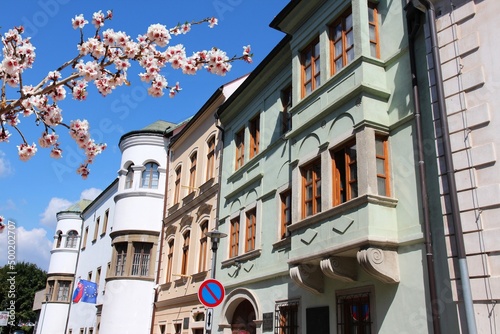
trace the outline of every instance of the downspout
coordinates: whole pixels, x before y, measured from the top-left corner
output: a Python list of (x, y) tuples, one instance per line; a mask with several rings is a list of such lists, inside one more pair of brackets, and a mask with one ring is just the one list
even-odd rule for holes
[(430, 36), (432, 57), (434, 65), (434, 71), (436, 86), (437, 99), (439, 110), (446, 171), (448, 184), (452, 218), (454, 227), (461, 286), (467, 326), (469, 334), (476, 334), (477, 332), (468, 267), (466, 260), (466, 254), (460, 212), (452, 154), (447, 114), (446, 110), (443, 80), (437, 35), (435, 9), (431, 1), (427, 0), (415, 0), (425, 5)]
[[(168, 187), (169, 173), (170, 151), (170, 143), (167, 147), (166, 164), (166, 175), (164, 197), (164, 202), (162, 218), (162, 222), (159, 241), (159, 245), (156, 274), (154, 293), (154, 299), (152, 309), (152, 313), (150, 329), (150, 334), (154, 334), (154, 324), (155, 318), (156, 304), (158, 297), (158, 292), (157, 287), (160, 283), (161, 257), (163, 249), (164, 228), (166, 215), (167, 211), (167, 201)], [(171, 128), (167, 127), (164, 132), (163, 137), (166, 138), (170, 137), (167, 131)]]
[(417, 147), (418, 153), (419, 182), (421, 190), (421, 198), (423, 219), (424, 241), (427, 264), (427, 269), (431, 307), (433, 334), (441, 334), (440, 316), (436, 283), (435, 267), (432, 243), (432, 237), (429, 210), (427, 183), (425, 168), (425, 161), (420, 103), (415, 52), (415, 38), (421, 27), (420, 16), (414, 7), (411, 3), (405, 7), (407, 20), (411, 74), (413, 97)]
[(217, 184), (218, 182), (217, 201), (217, 207), (216, 211), (215, 224), (214, 228), (218, 231), (219, 223), (220, 202), (220, 197), (222, 178), (223, 155), (224, 141), (224, 128), (219, 125), (219, 115), (217, 111), (214, 116), (215, 116), (216, 122), (216, 128), (219, 130), (220, 134), (220, 138), (218, 142), (222, 144), (222, 148), (220, 149), (219, 158), (219, 166), (218, 177)]

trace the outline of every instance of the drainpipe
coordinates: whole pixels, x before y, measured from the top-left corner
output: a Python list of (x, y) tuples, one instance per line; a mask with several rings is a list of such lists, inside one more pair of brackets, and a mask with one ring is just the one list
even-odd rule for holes
[(423, 219), (424, 241), (426, 255), (429, 290), (431, 305), (433, 332), (435, 334), (441, 334), (440, 317), (436, 284), (435, 266), (432, 243), (432, 237), (429, 210), (427, 183), (425, 168), (425, 162), (421, 113), (419, 98), (419, 93), (415, 55), (415, 38), (421, 27), (420, 15), (416, 10), (414, 6), (410, 4), (405, 7), (407, 20), (411, 74), (414, 108), (415, 125), (418, 156), (419, 182), (421, 190), (421, 198)]
[(431, 46), (431, 50), (434, 66), (434, 72), (436, 84), (437, 100), (440, 114), (442, 137), (445, 161), (447, 169), (446, 173), (448, 184), (451, 209), (453, 224), (455, 232), (455, 239), (457, 247), (457, 253), (460, 275), (460, 279), (465, 310), (466, 322), (469, 334), (476, 334), (477, 332), (470, 282), (468, 267), (466, 260), (466, 254), (457, 191), (455, 175), (450, 141), (448, 121), (445, 102), (445, 98), (441, 65), (437, 35), (435, 9), (431, 1), (427, 0), (412, 0), (425, 7), (430, 34)]

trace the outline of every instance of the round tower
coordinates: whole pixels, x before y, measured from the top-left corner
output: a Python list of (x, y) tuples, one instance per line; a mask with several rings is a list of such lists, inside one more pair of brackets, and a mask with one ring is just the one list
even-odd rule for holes
[(100, 329), (101, 333), (148, 333), (150, 327), (154, 297), (154, 284), (157, 252), (162, 225), (167, 163), (167, 148), (168, 140), (165, 134), (171, 131), (175, 125), (167, 122), (159, 121), (141, 130), (126, 133), (120, 140), (119, 145), (122, 155), (119, 174), (118, 190), (114, 198), (115, 206), (113, 229), (110, 234), (113, 249), (112, 257), (106, 279), (106, 292), (103, 304)]
[(68, 317), (73, 289), (75, 272), (78, 259), (82, 222), (81, 213), (90, 202), (87, 200), (82, 200), (66, 210), (56, 214), (57, 223), (47, 276), (47, 281), (45, 297), (41, 310), (39, 323), (40, 325), (38, 333), (44, 334), (61, 333), (65, 333), (66, 321)]

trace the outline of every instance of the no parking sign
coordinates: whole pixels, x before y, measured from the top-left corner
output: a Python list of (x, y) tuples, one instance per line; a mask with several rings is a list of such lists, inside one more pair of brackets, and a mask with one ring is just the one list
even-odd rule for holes
[(199, 300), (205, 307), (210, 308), (215, 307), (221, 304), (225, 296), (225, 290), (222, 284), (218, 280), (212, 279), (206, 279), (200, 286), (198, 292), (198, 296)]

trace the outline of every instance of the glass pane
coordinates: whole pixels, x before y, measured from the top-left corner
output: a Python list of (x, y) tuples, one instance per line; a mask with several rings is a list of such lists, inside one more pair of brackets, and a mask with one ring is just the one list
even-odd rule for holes
[(333, 52), (335, 52), (335, 56), (337, 57), (341, 55), (342, 53), (342, 41), (339, 41), (335, 43), (335, 49), (334, 47), (335, 51)]
[(306, 206), (306, 216), (309, 216), (313, 214), (312, 209), (312, 203), (307, 203)]
[(321, 181), (316, 181), (316, 196), (321, 196)]
[(352, 14), (349, 14), (346, 18), (345, 20), (346, 30), (350, 30), (353, 26), (352, 18)]
[(312, 193), (312, 186), (308, 186), (307, 188), (306, 186), (306, 200), (310, 200), (311, 199), (313, 194)]
[(371, 41), (375, 41), (376, 39), (375, 26), (371, 25), (369, 27), (369, 33), (370, 39)]
[(309, 63), (310, 65), (312, 55), (311, 54), (311, 50), (309, 49), (304, 55), (304, 66), (309, 66)]
[(384, 156), (384, 142), (382, 140), (378, 139), (376, 139), (376, 155), (379, 156)]
[(320, 77), (319, 75), (315, 77), (315, 87), (319, 87), (320, 85)]
[(334, 41), (335, 41), (341, 38), (342, 34), (342, 26), (343, 25), (339, 24), (334, 28), (334, 35), (333, 37)]
[(350, 63), (354, 58), (354, 48), (352, 48), (348, 51), (347, 52), (347, 63)]
[(376, 159), (377, 170), (377, 174), (381, 175), (385, 175), (385, 161), (382, 159)]
[(358, 195), (357, 187), (357, 183), (354, 183), (350, 185), (351, 189), (351, 199), (354, 198), (356, 198)]
[(378, 194), (381, 195), (386, 195), (386, 180), (383, 178), (377, 178)]
[(348, 151), (349, 157), (351, 161), (357, 160), (356, 159), (356, 145), (353, 146), (348, 149)]
[(351, 31), (346, 34), (346, 47), (348, 48), (352, 46), (354, 42), (354, 37), (352, 29)]
[(318, 57), (320, 54), (320, 44), (318, 43), (314, 45), (314, 57)]
[(342, 69), (343, 67), (342, 58), (339, 58), (339, 59), (335, 61), (335, 67), (336, 71), (338, 71)]
[(317, 75), (320, 71), (320, 59), (316, 59), (314, 65), (314, 70), (315, 68), (314, 74)]
[(307, 83), (309, 84), (306, 84), (305, 89), (306, 94), (308, 94), (312, 91), (312, 87), (311, 83)]
[(369, 22), (373, 22), (374, 20), (374, 12), (373, 8), (368, 8), (369, 20)]
[(311, 78), (311, 67), (307, 67), (305, 70), (305, 81), (309, 81)]
[(376, 44), (372, 43), (370, 45), (370, 55), (373, 57), (377, 57), (377, 51)]
[(318, 198), (316, 201), (316, 208), (317, 208), (316, 212), (321, 212), (321, 198)]

